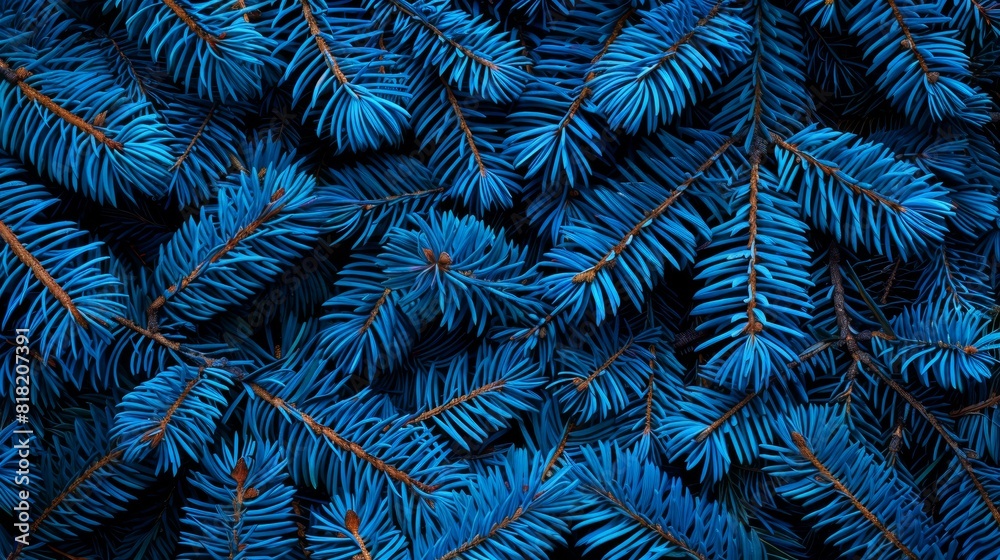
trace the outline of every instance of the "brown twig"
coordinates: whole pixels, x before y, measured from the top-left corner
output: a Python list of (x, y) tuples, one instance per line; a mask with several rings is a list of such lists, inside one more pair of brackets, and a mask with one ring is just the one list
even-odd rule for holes
[(936, 83), (939, 78), (939, 73), (930, 70), (923, 56), (919, 51), (908, 27), (905, 22), (904, 17), (894, 0), (887, 0), (893, 14), (905, 38), (901, 45), (908, 49), (914, 56), (919, 66), (925, 75), (928, 82), (932, 84)]
[(505, 529), (520, 518), (524, 512), (522, 507), (518, 507), (512, 515), (506, 517), (498, 523), (494, 524), (486, 535), (478, 535), (468, 542), (438, 558), (438, 560), (452, 560), (459, 557), (475, 547), (480, 545), (496, 535), (499, 532)]
[(627, 343), (611, 356), (600, 366), (589, 374), (587, 378), (583, 379), (579, 378), (574, 378), (572, 381), (575, 386), (577, 391), (581, 392), (587, 389), (591, 382), (599, 375), (606, 370), (629, 349), (632, 344), (631, 338)]
[(701, 560), (708, 560), (707, 556), (699, 552), (664, 528), (659, 524), (655, 524), (644, 518), (643, 516), (629, 508), (628, 505), (609, 492), (602, 489), (591, 487), (591, 491), (606, 499), (635, 521), (642, 527), (656, 534), (668, 542), (687, 553)]
[(763, 331), (763, 325), (757, 318), (756, 312), (757, 300), (757, 268), (758, 258), (756, 242), (757, 234), (758, 191), (759, 181), (759, 155), (755, 154), (751, 165), (748, 196), (748, 237), (747, 246), (749, 253), (749, 267), (747, 284), (749, 292), (747, 303), (747, 323), (742, 333), (752, 337)]
[(476, 388), (467, 394), (453, 398), (446, 403), (433, 408), (407, 421), (405, 425), (421, 423), (463, 403), (470, 401), (486, 393), (502, 391), (505, 384), (505, 380), (501, 379)]
[(459, 103), (451, 88), (448, 85), (444, 78), (440, 78), (442, 84), (449, 102), (459, 124), (459, 127), (464, 136), (481, 176), (486, 176), (487, 170), (474, 139), (472, 132), (466, 121)]
[(759, 394), (752, 391), (745, 395), (745, 397), (735, 405), (729, 409), (721, 416), (701, 431), (695, 438), (695, 442), (702, 442), (712, 433), (721, 426), (750, 402), (754, 398)]
[(567, 424), (559, 443), (554, 451), (553, 455), (547, 463), (542, 475), (543, 480), (549, 476), (556, 463), (565, 450), (569, 437), (575, 426), (573, 422), (569, 421)]
[(24, 246), (18, 239), (14, 233), (4, 222), (0, 220), (0, 238), (10, 246), (13, 253), (22, 263), (29, 267), (34, 275), (73, 317), (78, 324), (85, 329), (89, 329), (88, 320), (76, 306), (69, 295), (55, 280), (41, 264)]
[(95, 140), (113, 150), (120, 151), (124, 150), (123, 144), (106, 136), (101, 130), (77, 115), (61, 106), (49, 97), (29, 85), (25, 80), (31, 75), (24, 67), (14, 70), (4, 61), (0, 59), (0, 78), (18, 87), (26, 98), (37, 103), (64, 121), (94, 138)]
[[(636, 8), (628, 8), (616, 22), (614, 27), (597, 55), (592, 59), (591, 64), (593, 65), (600, 61), (621, 34), (628, 19), (635, 12)], [(570, 123), (585, 100), (593, 91), (588, 87), (583, 87), (569, 107), (567, 113), (561, 121), (558, 128), (561, 131)], [(591, 71), (584, 77), (584, 85), (592, 80), (596, 75), (595, 71)]]
[[(29, 533), (35, 533), (40, 525), (44, 522), (59, 505), (71, 495), (96, 472), (104, 468), (118, 459), (123, 455), (124, 451), (119, 449), (111, 452), (100, 459), (83, 472), (80, 476), (73, 480), (69, 486), (58, 495), (54, 499), (32, 523), (29, 528)], [(19, 557), (25, 546), (19, 543), (17, 547), (7, 556), (7, 560), (14, 560)]]
[(148, 431), (142, 436), (141, 441), (149, 442), (149, 448), (156, 448), (165, 436), (167, 428), (172, 417), (180, 407), (197, 384), (201, 378), (201, 374), (206, 366), (201, 366), (198, 370), (198, 374), (194, 377), (186, 384), (177, 398), (168, 409), (156, 427)]
[(166, 304), (167, 296), (175, 294), (183, 290), (198, 277), (201, 272), (210, 265), (217, 262), (238, 246), (239, 243), (249, 237), (265, 223), (279, 214), (284, 207), (284, 203), (278, 205), (278, 201), (286, 194), (284, 188), (279, 188), (272, 196), (269, 203), (258, 217), (237, 232), (222, 248), (217, 251), (208, 259), (200, 263), (176, 285), (171, 285), (167, 290), (169, 294), (160, 296), (148, 307), (147, 312), (151, 325), (155, 323), (157, 312)]
[(1000, 404), (1000, 394), (995, 394), (984, 401), (958, 409), (949, 413), (949, 416), (953, 417), (957, 417), (976, 413), (987, 408)]
[(303, 423), (316, 435), (324, 437), (336, 447), (351, 453), (358, 458), (368, 463), (377, 470), (384, 473), (392, 479), (427, 493), (433, 493), (438, 487), (434, 485), (427, 484), (416, 479), (408, 473), (386, 463), (381, 459), (371, 454), (361, 446), (340, 436), (335, 430), (316, 421), (307, 414), (299, 410), (293, 405), (270, 393), (257, 384), (251, 382), (249, 385), (254, 394), (275, 408), (289, 413), (300, 418)]
[(217, 50), (217, 46), (223, 37), (217, 37), (209, 33), (197, 23), (197, 21), (175, 0), (163, 0), (164, 4), (200, 39), (208, 43), (213, 50)]
[(1000, 511), (979, 479), (966, 453), (935, 416), (917, 399), (883, 371), (867, 352), (860, 348), (850, 330), (850, 319), (846, 310), (843, 281), (840, 271), (840, 253), (835, 243), (830, 247), (829, 268), (833, 289), (834, 307), (842, 343), (847, 349), (855, 364), (860, 364), (880, 378), (888, 386), (899, 395), (921, 416), (926, 420), (952, 450), (961, 466), (966, 472), (996, 523), (1000, 526)]
[(409, 9), (406, 5), (402, 4), (395, 0), (385, 0), (397, 10), (420, 25), (424, 27), (440, 40), (446, 43), (460, 52), (474, 62), (491, 70), (497, 70), (499, 67), (494, 63), (481, 57), (463, 45), (446, 35), (426, 19), (418, 16)]
[(188, 158), (196, 143), (203, 134), (214, 114), (218, 104), (213, 104), (205, 118), (188, 144), (185, 150), (177, 159), (169, 171), (174, 171), (180, 168), (184, 161)]
[(729, 138), (704, 162), (665, 199), (661, 204), (651, 211), (622, 237), (622, 240), (613, 247), (593, 266), (575, 275), (572, 279), (573, 283), (593, 282), (597, 273), (612, 262), (617, 262), (617, 258), (612, 261), (612, 257), (617, 257), (628, 247), (631, 240), (634, 236), (639, 235), (645, 226), (665, 213), (684, 191), (700, 177), (717, 161), (719, 157), (735, 143), (735, 138)]
[(168, 339), (161, 334), (143, 328), (137, 325), (129, 319), (122, 317), (116, 316), (111, 319), (134, 332), (150, 339), (171, 350), (179, 351), (181, 346), (178, 342), (172, 341)]
[(349, 81), (345, 74), (341, 70), (337, 61), (323, 37), (309, 0), (299, 0), (302, 6), (303, 16), (306, 20), (310, 32), (327, 65), (341, 84), (347, 84)]
[(658, 60), (651, 70), (645, 70), (640, 79), (644, 79), (651, 75), (653, 70), (657, 69), (666, 63), (677, 53), (680, 48), (691, 40), (695, 35), (700, 27), (704, 26), (718, 15), (721, 7), (722, 2), (717, 2), (705, 16), (699, 20), (691, 30), (681, 37), (666, 50), (664, 55)]
[(827, 468), (811, 450), (803, 436), (796, 432), (792, 432), (792, 439), (802, 457), (809, 461), (820, 473), (821, 477), (831, 483), (834, 488), (849, 500), (854, 507), (871, 523), (881, 532), (886, 539), (896, 547), (908, 558), (918, 560), (917, 556), (888, 528)]
[(368, 330), (374, 322), (381, 308), (385, 303), (391, 291), (389, 288), (385, 288), (382, 294), (375, 304), (370, 312), (368, 317), (360, 329), (358, 334), (362, 334)]
[(854, 193), (864, 196), (873, 202), (884, 206), (896, 213), (904, 213), (908, 209), (897, 202), (885, 197), (871, 189), (851, 181), (847, 179), (840, 168), (827, 165), (821, 162), (813, 156), (799, 149), (796, 145), (792, 144), (773, 134), (772, 139), (777, 145), (801, 158), (820, 170), (826, 175), (831, 177), (846, 187)]
[(360, 519), (356, 512), (352, 510), (347, 510), (345, 517), (345, 526), (354, 538), (361, 550), (361, 560), (372, 560), (372, 557), (365, 544), (364, 540), (360, 534)]

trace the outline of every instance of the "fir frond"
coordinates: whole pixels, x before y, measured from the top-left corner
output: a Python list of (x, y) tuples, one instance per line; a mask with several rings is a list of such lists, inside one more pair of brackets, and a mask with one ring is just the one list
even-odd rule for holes
[(260, 15), (270, 25), (270, 31), (281, 39), (276, 52), (287, 64), (281, 83), (291, 85), (293, 102), (304, 107), (303, 122), (313, 122), (319, 136), (333, 138), (338, 152), (350, 150), (356, 152), (400, 142), (409, 115), (403, 106), (408, 93), (403, 82), (403, 75), (396, 69), (398, 57), (378, 46), (380, 32), (365, 15), (363, 10), (339, 0), (281, 0), (273, 4)]
[(285, 461), (278, 444), (258, 444), (250, 439), (242, 442), (236, 436), (231, 447), (226, 444), (220, 452), (207, 457), (202, 467), (189, 476), (189, 483), (200, 492), (189, 499), (183, 509), (180, 544), (191, 549), (181, 554), (178, 558), (199, 558), (206, 557), (254, 560), (270, 558), (274, 550), (281, 550), (294, 542), (296, 528), (292, 518), (291, 500), (295, 489), (286, 483)]
[[(866, 142), (851, 134), (811, 126), (786, 139), (776, 139), (776, 154), (779, 166), (779, 180), (783, 185), (799, 184), (799, 201), (805, 214), (818, 228), (829, 232), (850, 248), (870, 247), (889, 257), (912, 258), (929, 244), (940, 242), (946, 229), (945, 218), (951, 214), (950, 203), (945, 190), (929, 176), (920, 172), (915, 166), (896, 160), (893, 154), (880, 144)], [(850, 219), (837, 219), (843, 214)]]
[(721, 0), (715, 3), (705, 0), (696, 2), (668, 3), (641, 14), (642, 22), (623, 31), (620, 37), (592, 69), (596, 75), (591, 86), (596, 107), (608, 117), (608, 124), (614, 129), (621, 129), (627, 134), (652, 131), (658, 126), (675, 119), (707, 93), (731, 71), (739, 67), (749, 56), (750, 26), (739, 16), (738, 11)]
[(805, 224), (798, 220), (793, 203), (787, 196), (777, 178), (753, 158), (746, 181), (733, 190), (730, 201), (731, 219), (713, 228), (711, 249), (718, 251), (701, 260), (698, 277), (707, 283), (695, 295), (696, 306), (691, 313), (707, 318), (698, 328), (714, 332), (715, 336), (698, 346), (699, 350), (721, 345), (707, 364), (707, 373), (716, 383), (730, 387), (737, 391), (761, 391), (775, 377), (779, 379), (790, 376), (787, 364), (795, 360), (796, 340), (802, 338), (801, 322), (808, 319), (812, 304), (808, 293), (811, 283), (805, 271), (810, 251), (804, 236)]
[(232, 9), (233, 4), (227, 0), (106, 0), (105, 9), (117, 8), (121, 11), (130, 39), (145, 47), (153, 60), (164, 65), (172, 79), (183, 84), (186, 91), (195, 93), (202, 98), (223, 103), (245, 100), (261, 93), (264, 78), (275, 71), (277, 64), (271, 57), (274, 41), (263, 35), (244, 19), (243, 15), (258, 8), (257, 3), (245, 4), (238, 10)]
[(763, 558), (762, 544), (754, 533), (747, 531), (717, 503), (693, 496), (681, 482), (640, 459), (634, 453), (603, 445), (583, 450), (584, 464), (580, 466), (580, 492), (583, 500), (582, 509), (572, 516), (575, 530), (586, 531), (578, 543), (590, 551), (601, 548), (607, 560), (623, 560), (627, 558), (675, 556), (683, 555), (703, 560), (711, 558)]

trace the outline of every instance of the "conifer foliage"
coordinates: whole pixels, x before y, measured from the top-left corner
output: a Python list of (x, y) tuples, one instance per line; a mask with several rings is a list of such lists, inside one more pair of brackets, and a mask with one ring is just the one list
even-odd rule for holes
[[(996, 293), (1000, 260), (1000, 6), (983, 0), (0, 0), (0, 478), (0, 552), (4, 558), (413, 560), (882, 558), (996, 560), (1000, 554), (1000, 339)], [(15, 540), (18, 490), (30, 490), (29, 539)], [(12, 488), (23, 457), (13, 445), (30, 429), (30, 484)], [(15, 375), (25, 359), (31, 366), (31, 390)]]

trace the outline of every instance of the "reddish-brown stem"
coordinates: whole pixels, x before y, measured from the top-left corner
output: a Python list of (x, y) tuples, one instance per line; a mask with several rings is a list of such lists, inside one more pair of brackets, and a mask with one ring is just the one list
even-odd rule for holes
[[(168, 291), (171, 295), (183, 290), (198, 277), (200, 273), (206, 266), (217, 262), (234, 249), (242, 241), (250, 236), (265, 223), (280, 213), (285, 204), (276, 204), (285, 193), (284, 188), (279, 188), (271, 197), (270, 203), (258, 217), (249, 224), (238, 231), (221, 249), (216, 252), (207, 260), (200, 263), (176, 285), (169, 286)], [(166, 295), (161, 295), (153, 302), (147, 310), (147, 315), (154, 319), (157, 313), (166, 303)]]
[(18, 87), (26, 98), (37, 103), (62, 120), (94, 138), (95, 140), (113, 150), (123, 151), (124, 145), (120, 142), (109, 138), (101, 130), (77, 115), (64, 108), (49, 97), (32, 87), (24, 80), (31, 75), (25, 68), (14, 70), (4, 61), (0, 59), (0, 78)]
[(748, 217), (748, 240), (747, 245), (750, 256), (750, 261), (748, 267), (748, 286), (749, 294), (747, 306), (747, 324), (744, 329), (744, 333), (752, 337), (763, 330), (763, 325), (757, 318), (755, 310), (757, 303), (757, 265), (758, 259), (756, 242), (757, 232), (758, 193), (759, 177), (759, 158), (754, 158), (750, 171), (749, 192), (748, 204), (749, 208)]
[(84, 557), (75, 556), (58, 549), (51, 545), (46, 545), (48, 549), (49, 549), (60, 557), (65, 558), (69, 560), (88, 560)]
[(875, 374), (895, 392), (901, 396), (916, 412), (926, 420), (952, 450), (963, 469), (968, 475), (995, 522), (1000, 526), (1000, 511), (979, 479), (966, 453), (935, 416), (923, 404), (880, 368), (868, 353), (861, 349), (850, 330), (850, 319), (846, 310), (842, 275), (840, 271), (840, 252), (834, 243), (830, 248), (829, 267), (833, 289), (834, 307), (842, 342), (852, 357), (854, 365), (860, 363), (868, 370)]
[(606, 499), (628, 516), (636, 522), (642, 527), (654, 533), (674, 546), (678, 548), (700, 560), (709, 560), (706, 556), (693, 548), (657, 523), (653, 523), (637, 512), (634, 511), (626, 504), (611, 493), (602, 489), (592, 487), (590, 490)]
[(475, 143), (472, 132), (465, 119), (458, 101), (452, 90), (442, 77), (441, 80), (449, 102), (459, 124), (459, 127), (465, 137), (466, 142), (473, 156), (479, 172), (482, 177), (488, 173), (479, 151)]
[(109, 36), (108, 39), (114, 47), (119, 56), (125, 63), (135, 78), (136, 83), (140, 91), (145, 96), (147, 93), (144, 83), (136, 71), (134, 66), (130, 58), (125, 53), (117, 42)]
[(297, 532), (297, 537), (300, 550), (305, 558), (310, 558), (313, 552), (308, 548), (309, 544), (307, 538), (307, 525), (300, 520), (309, 518), (307, 512), (301, 506), (298, 500), (293, 500), (291, 505), (294, 514), (298, 519), (296, 520)]
[(721, 146), (684, 181), (658, 206), (649, 213), (623, 236), (621, 241), (613, 247), (592, 267), (575, 275), (572, 279), (573, 283), (592, 282), (596, 278), (596, 274), (610, 263), (615, 261), (610, 258), (619, 256), (626, 248), (633, 237), (641, 234), (641, 231), (646, 224), (660, 217), (680, 196), (684, 191), (700, 177), (717, 161), (720, 156), (734, 144), (735, 138), (729, 138)]
[(463, 403), (467, 402), (487, 393), (495, 391), (502, 391), (506, 381), (502, 379), (484, 385), (473, 390), (467, 394), (456, 397), (445, 403), (429, 410), (407, 421), (406, 425), (421, 423)]
[(452, 560), (461, 556), (470, 550), (492, 538), (499, 532), (505, 529), (511, 524), (518, 520), (524, 513), (522, 507), (518, 507), (513, 514), (494, 524), (486, 535), (478, 535), (468, 542), (438, 558), (438, 560)]
[(914, 560), (918, 560), (917, 556), (888, 528), (827, 468), (811, 450), (803, 436), (796, 432), (792, 432), (792, 438), (794, 443), (802, 456), (812, 464), (820, 473), (821, 477), (831, 483), (836, 490), (846, 497), (859, 512), (882, 533), (885, 538), (903, 553), (907, 557)]
[(586, 379), (574, 378), (573, 383), (576, 387), (577, 392), (581, 392), (587, 389), (591, 382), (599, 375), (606, 370), (623, 354), (628, 350), (632, 343), (630, 339), (626, 344), (611, 356), (599, 367), (589, 374)]
[[(72, 482), (68, 487), (57, 496), (35, 520), (29, 527), (29, 532), (32, 533), (36, 532), (38, 528), (64, 500), (72, 494), (95, 473), (120, 458), (123, 454), (123, 450), (115, 450), (97, 461)], [(19, 557), (25, 546), (19, 543), (17, 547), (7, 556), (7, 560), (14, 560)]]
[(570, 420), (567, 424), (562, 437), (551, 458), (547, 463), (542, 476), (543, 480), (549, 476), (549, 474), (558, 460), (564, 452), (570, 435), (575, 427), (574, 423)]
[(149, 442), (149, 448), (156, 448), (165, 436), (167, 428), (172, 417), (180, 407), (201, 378), (201, 374), (205, 366), (201, 366), (198, 370), (198, 374), (194, 377), (186, 384), (177, 398), (168, 409), (156, 427), (152, 429), (142, 436), (141, 441)]
[(432, 34), (440, 40), (446, 43), (460, 52), (474, 62), (491, 70), (498, 70), (498, 65), (477, 55), (472, 51), (446, 35), (423, 17), (419, 17), (404, 5), (394, 0), (385, 0), (390, 4), (395, 7), (398, 11), (427, 29)]
[[(665, 64), (669, 59), (675, 55), (680, 48), (694, 37), (698, 29), (706, 25), (709, 21), (717, 16), (721, 7), (721, 2), (717, 2), (707, 14), (696, 23), (694, 28), (681, 37), (666, 50), (664, 55), (657, 61), (653, 68), (654, 70)], [(643, 74), (641, 79), (644, 79), (653, 73), (647, 70)]]
[(739, 402), (728, 410), (721, 416), (704, 429), (696, 436), (695, 441), (700, 442), (704, 441), (712, 433), (726, 422), (748, 404), (751, 400), (757, 396), (756, 392), (751, 391)]
[(170, 169), (170, 171), (174, 171), (180, 167), (189, 156), (195, 145), (203, 134), (215, 112), (217, 105), (214, 103), (204, 120), (188, 144), (186, 148)]
[(242, 551), (246, 548), (246, 544), (240, 542), (238, 527), (244, 511), (244, 501), (255, 498), (259, 495), (259, 491), (255, 487), (246, 487), (246, 481), (248, 477), (248, 468), (243, 457), (240, 457), (231, 473), (231, 477), (235, 480), (237, 485), (232, 504), (234, 512), (233, 516), (234, 524), (232, 531), (232, 542), (229, 557), (232, 560)]
[(161, 334), (150, 331), (139, 326), (130, 320), (123, 317), (115, 316), (112, 319), (119, 324), (138, 334), (150, 339), (171, 350), (180, 351), (180, 343), (168, 339)]
[(206, 42), (213, 50), (217, 50), (217, 45), (222, 39), (222, 37), (217, 37), (205, 31), (189, 13), (175, 0), (163, 0), (164, 4), (200, 39)]
[[(635, 12), (635, 8), (628, 8), (616, 22), (614, 27), (597, 55), (592, 59), (591, 63), (595, 64), (600, 61), (610, 48), (616, 39), (620, 36), (629, 17)], [(589, 87), (584, 87), (577, 95), (559, 126), (559, 130), (564, 129), (573, 118), (586, 99), (592, 91)], [(584, 85), (597, 76), (596, 73), (592, 71), (584, 77)]]
[(417, 480), (409, 474), (386, 463), (381, 459), (371, 454), (361, 446), (340, 436), (335, 430), (316, 421), (307, 414), (298, 410), (295, 406), (268, 392), (260, 386), (253, 382), (249, 383), (253, 393), (275, 408), (288, 412), (299, 417), (302, 421), (314, 434), (325, 438), (338, 448), (351, 453), (358, 458), (366, 462), (376, 469), (384, 473), (392, 479), (427, 493), (433, 493), (438, 487)]
[(900, 213), (907, 212), (906, 208), (897, 202), (887, 198), (874, 191), (846, 179), (839, 168), (824, 164), (807, 152), (799, 150), (797, 146), (782, 139), (776, 135), (772, 135), (772, 140), (780, 147), (794, 154), (819, 169), (826, 175), (834, 179), (856, 194), (863, 195), (873, 202), (884, 206), (895, 212)]
[(336, 59), (330, 50), (323, 37), (309, 0), (300, 0), (302, 7), (303, 15), (306, 21), (311, 34), (327, 65), (341, 84), (347, 84), (349, 81), (340, 68)]
[(884, 289), (880, 301), (881, 304), (886, 304), (892, 288), (895, 282), (897, 272), (902, 260), (898, 258), (895, 261), (889, 276), (885, 283)]
[(368, 317), (360, 329), (359, 334), (366, 332), (374, 322), (381, 308), (385, 303), (391, 291), (389, 288), (385, 288), (382, 294), (375, 304), (370, 312)]
[(360, 519), (356, 512), (352, 510), (347, 510), (345, 517), (345, 526), (354, 538), (361, 550), (360, 554), (361, 560), (372, 560), (372, 557), (366, 546), (363, 538), (360, 533)]
[(69, 295), (55, 280), (41, 264), (24, 246), (18, 239), (14, 233), (4, 222), (0, 221), (0, 238), (10, 246), (12, 251), (17, 258), (31, 270), (34, 275), (73, 317), (78, 324), (85, 329), (89, 329), (89, 323), (85, 316), (78, 309)]
[(909, 50), (914, 56), (919, 66), (925, 75), (927, 81), (933, 84), (937, 82), (939, 78), (939, 73), (930, 71), (930, 70), (924, 58), (917, 48), (917, 47), (909, 29), (905, 22), (904, 17), (894, 0), (887, 0), (894, 16), (905, 38), (902, 45)]
[(986, 409), (1000, 404), (1000, 394), (994, 394), (989, 398), (982, 402), (967, 406), (949, 413), (950, 416), (957, 417), (976, 413)]

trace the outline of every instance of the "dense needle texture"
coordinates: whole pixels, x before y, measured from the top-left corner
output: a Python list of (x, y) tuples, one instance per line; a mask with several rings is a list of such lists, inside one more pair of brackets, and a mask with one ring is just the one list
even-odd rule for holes
[(447, 560), (861, 559), (996, 560), (1000, 557), (1000, 312), (996, 297), (1000, 259), (1000, 5), (983, 0), (0, 0), (0, 559)]

